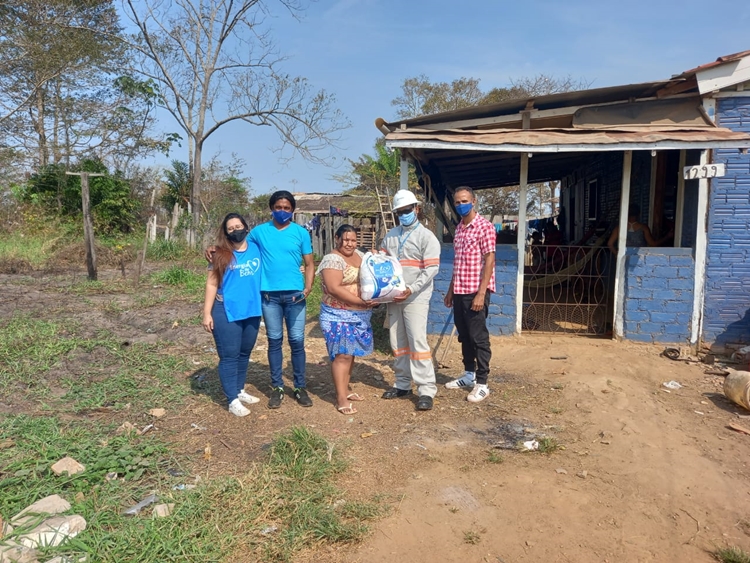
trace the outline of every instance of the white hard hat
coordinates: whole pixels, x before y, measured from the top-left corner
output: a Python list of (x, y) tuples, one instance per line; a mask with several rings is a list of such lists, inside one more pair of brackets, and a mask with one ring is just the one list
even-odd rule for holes
[(393, 199), (392, 210), (396, 210), (409, 205), (420, 204), (416, 197), (411, 191), (407, 190), (398, 190), (395, 195)]

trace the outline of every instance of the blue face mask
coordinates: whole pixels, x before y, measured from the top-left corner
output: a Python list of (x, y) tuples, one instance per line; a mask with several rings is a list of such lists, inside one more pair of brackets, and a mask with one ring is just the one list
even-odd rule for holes
[(412, 211), (406, 214), (398, 216), (400, 224), (406, 227), (410, 226), (416, 222), (417, 216), (415, 211)]
[(273, 219), (278, 223), (282, 225), (286, 223), (292, 219), (293, 213), (288, 211), (280, 210), (273, 210), (272, 213)]
[(472, 211), (473, 205), (472, 203), (465, 203), (463, 204), (458, 204), (455, 206), (458, 213), (461, 217), (465, 217)]

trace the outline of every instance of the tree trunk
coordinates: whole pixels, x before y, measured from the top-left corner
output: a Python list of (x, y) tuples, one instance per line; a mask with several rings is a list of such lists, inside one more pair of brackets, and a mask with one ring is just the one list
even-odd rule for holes
[(45, 115), (44, 88), (39, 88), (36, 93), (36, 106), (37, 114), (34, 127), (38, 137), (38, 155), (40, 168), (46, 166), (48, 163), (48, 149), (44, 121)]
[(197, 230), (200, 223), (201, 209), (200, 201), (201, 195), (201, 176), (202, 168), (201, 164), (202, 152), (202, 143), (196, 141), (193, 162), (193, 171), (190, 202), (191, 201), (192, 207), (191, 236), (189, 239), (189, 244), (192, 249), (197, 242)]

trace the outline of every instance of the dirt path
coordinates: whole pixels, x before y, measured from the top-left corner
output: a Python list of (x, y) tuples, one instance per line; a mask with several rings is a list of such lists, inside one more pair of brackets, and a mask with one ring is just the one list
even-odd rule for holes
[[(580, 338), (538, 337), (493, 339), (492, 396), (477, 406), (464, 401), (466, 392), (440, 389), (433, 412), (417, 413), (412, 400), (381, 400), (379, 396), (393, 382), (390, 357), (378, 353), (357, 364), (352, 388), (366, 397), (355, 416), (342, 416), (333, 407), (333, 394), (323, 340), (315, 323), (308, 324), (308, 379), (315, 406), (304, 410), (287, 397), (280, 410), (266, 410), (264, 401), (242, 420), (229, 415), (218, 390), (212, 339), (193, 321), (201, 307), (194, 302), (159, 300), (160, 288), (144, 287), (136, 293), (82, 293), (66, 290), (66, 279), (36, 279), (1, 276), (0, 316), (21, 310), (44, 317), (73, 320), (92, 333), (105, 328), (125, 342), (152, 342), (190, 359), (196, 369), (174, 376), (195, 391), (181, 407), (170, 407), (156, 429), (173, 442), (205, 479), (217, 474), (243, 473), (263, 452), (275, 433), (294, 424), (307, 424), (333, 441), (351, 463), (341, 483), (350, 498), (385, 498), (391, 509), (390, 515), (375, 523), (372, 535), (360, 546), (305, 552), (297, 560), (372, 563), (396, 561), (427, 562), (620, 562), (713, 561), (709, 551), (729, 543), (750, 549), (750, 471), (747, 465), (750, 437), (726, 429), (729, 422), (750, 423), (736, 416), (750, 414), (728, 403), (721, 394), (721, 378), (704, 375), (704, 367), (660, 358), (661, 347)], [(266, 396), (268, 389), (265, 335), (261, 333), (249, 372), (248, 391)], [(564, 447), (550, 454), (528, 453), (492, 448), (500, 442), (543, 435)], [(90, 357), (82, 352), (48, 374), (49, 378), (85, 373), (87, 363), (96, 363), (95, 350)], [(437, 380), (441, 384), (462, 371), (455, 341)], [(0, 406), (0, 412), (43, 412), (19, 393)], [(134, 421), (132, 411), (107, 414), (115, 422)], [(685, 388), (667, 393), (660, 383), (677, 379)], [(207, 443), (214, 453), (209, 462), (202, 456)]]
[[(564, 384), (558, 399), (518, 412), (537, 422), (553, 420), (565, 449), (551, 454), (505, 454), (503, 463), (466, 465), (465, 460), (483, 446), (470, 431), (459, 431), (454, 439), (430, 444), (430, 449), (440, 461), (421, 468), (419, 475), (402, 483), (404, 498), (394, 515), (381, 523), (373, 537), (357, 551), (354, 560), (369, 563), (391, 560), (456, 562), (481, 561), (499, 562), (532, 561), (569, 562), (678, 561), (713, 561), (708, 552), (727, 543), (748, 547), (747, 526), (750, 485), (747, 463), (750, 439), (725, 428), (741, 409), (731, 406), (720, 394), (720, 379), (703, 375), (703, 369), (658, 357), (655, 347), (574, 339), (529, 338), (494, 341), (495, 362), (504, 370), (538, 380), (542, 378)], [(662, 381), (679, 380), (686, 388), (666, 394), (659, 388)], [(566, 355), (570, 359), (556, 362), (548, 357)], [(495, 383), (494, 390), (503, 389), (503, 383)], [(489, 399), (504, 404), (493, 394)]]

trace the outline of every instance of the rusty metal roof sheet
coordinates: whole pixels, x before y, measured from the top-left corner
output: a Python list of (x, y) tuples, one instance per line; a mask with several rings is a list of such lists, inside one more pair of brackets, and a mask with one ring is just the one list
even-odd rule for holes
[(695, 68), (686, 71), (680, 74), (675, 76), (675, 78), (680, 78), (689, 76), (701, 71), (731, 62), (737, 61), (750, 55), (750, 50), (746, 50), (741, 52), (719, 57), (715, 61), (701, 65)]

